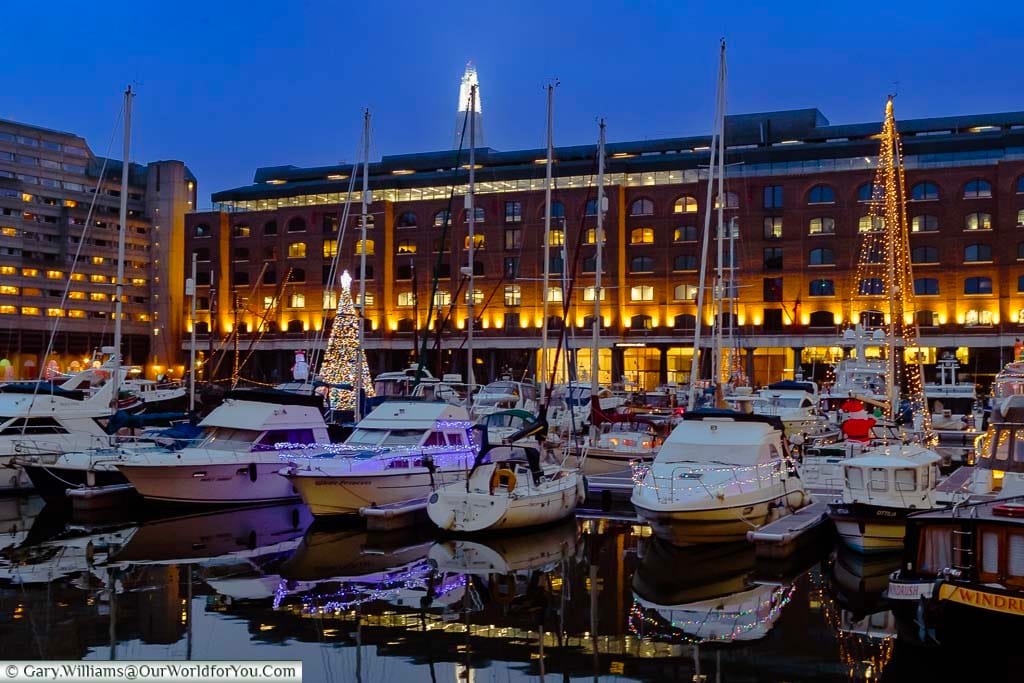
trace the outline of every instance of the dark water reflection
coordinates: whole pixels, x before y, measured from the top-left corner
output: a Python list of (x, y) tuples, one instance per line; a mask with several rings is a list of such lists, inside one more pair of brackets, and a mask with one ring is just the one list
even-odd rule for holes
[(570, 679), (756, 681), (942, 680), (965, 661), (957, 646), (918, 646), (912, 620), (897, 622), (881, 594), (899, 558), (866, 558), (823, 547), (783, 566), (757, 562), (747, 544), (677, 548), (653, 538), (645, 526), (604, 519), (581, 520), (531, 533), (478, 540), (437, 541), (421, 531), (371, 535), (357, 528), (314, 525), (300, 504), (133, 521), (69, 519), (62, 511), (43, 508), (37, 499), (0, 499), (0, 658), (95, 659), (123, 658), (302, 659), (307, 681), (443, 680), (448, 681)]

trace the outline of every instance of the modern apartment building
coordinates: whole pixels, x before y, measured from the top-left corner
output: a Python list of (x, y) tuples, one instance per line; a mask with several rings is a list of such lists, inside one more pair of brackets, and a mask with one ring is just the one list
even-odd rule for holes
[[(113, 336), (122, 162), (95, 155), (83, 137), (0, 119), (0, 357), (10, 360), (18, 378), (34, 378), (42, 365), (53, 359), (65, 371), (87, 360), (93, 352), (112, 343)], [(160, 161), (130, 166), (123, 311), (124, 351), (127, 362), (145, 367), (149, 375), (167, 371), (179, 361), (183, 315), (184, 216), (195, 207), (196, 179), (181, 161)], [(53, 336), (52, 355), (43, 358)]]
[[(464, 207), (469, 153), (442, 152), (387, 156), (370, 165), (372, 223), (365, 246), (358, 243), (359, 184), (339, 244), (339, 227), (354, 166), (258, 168), (252, 184), (214, 193), (215, 210), (186, 216), (186, 251), (200, 256), (200, 332), (203, 348), (237, 330), (241, 348), (257, 352), (249, 373), (269, 381), (286, 375), (294, 350), (308, 348), (332, 315), (334, 301), (324, 301), (325, 280), (333, 254), (340, 249), (342, 266), (355, 276), (361, 248), (368, 254), (367, 347), (373, 372), (402, 366), (427, 335), (431, 370), (464, 371), (468, 222)], [(869, 210), (881, 122), (831, 126), (819, 110), (807, 109), (727, 117), (724, 218), (735, 239), (723, 251), (734, 276), (732, 323), (747, 373), (757, 382), (776, 380), (800, 367), (820, 377), (841, 351), (835, 347), (843, 328), (858, 322), (870, 327), (884, 324), (886, 303), (862, 268), (861, 235), (872, 228)], [(951, 351), (979, 378), (1009, 360), (1015, 340), (1024, 336), (1024, 111), (899, 121), (905, 160), (918, 324), (926, 365)], [(608, 144), (601, 350), (602, 381), (627, 379), (645, 387), (688, 379), (696, 315), (695, 296), (706, 210), (718, 202), (716, 186), (709, 203), (706, 175), (710, 136)], [(534, 366), (543, 317), (544, 149), (500, 152), (476, 149), (474, 296), (477, 378), (489, 378), (506, 366), (522, 372)], [(596, 149), (591, 145), (556, 148), (549, 316), (557, 340), (563, 320), (581, 369), (588, 369), (595, 273)], [(701, 312), (707, 325), (715, 324), (711, 308)], [(564, 270), (572, 284), (572, 295), (560, 280)]]

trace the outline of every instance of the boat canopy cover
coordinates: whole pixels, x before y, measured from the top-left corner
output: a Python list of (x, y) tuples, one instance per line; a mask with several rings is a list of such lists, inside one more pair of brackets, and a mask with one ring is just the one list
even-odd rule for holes
[(816, 387), (812, 382), (789, 380), (784, 380), (767, 385), (767, 389), (772, 390), (785, 390), (804, 391), (810, 394), (816, 394)]
[(701, 408), (685, 412), (683, 415), (683, 420), (691, 420), (718, 419), (727, 418), (737, 422), (760, 422), (771, 426), (781, 431), (785, 429), (782, 420), (779, 416), (749, 413), (745, 413), (735, 410), (720, 408)]
[(61, 388), (58, 384), (51, 382), (39, 382), (37, 383), (13, 383), (4, 385), (0, 385), (0, 393), (21, 394), (51, 395), (81, 401), (86, 397), (85, 393), (80, 390), (69, 390)]
[(246, 401), (284, 405), (296, 405), (323, 408), (323, 397), (319, 395), (300, 394), (272, 389), (237, 389), (228, 391), (225, 395), (225, 399), (233, 399), (241, 401)]

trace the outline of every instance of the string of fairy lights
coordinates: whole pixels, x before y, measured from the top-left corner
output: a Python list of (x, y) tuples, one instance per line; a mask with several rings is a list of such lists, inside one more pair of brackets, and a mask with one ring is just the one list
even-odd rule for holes
[[(867, 296), (888, 296), (890, 303), (888, 333), (890, 344), (889, 353), (895, 354), (894, 371), (887, 370), (888, 386), (906, 386), (908, 400), (914, 413), (923, 415), (923, 429), (927, 443), (935, 440), (924, 395), (924, 386), (920, 362), (908, 362), (897, 353), (897, 348), (918, 349), (917, 325), (913, 319), (914, 305), (913, 279), (906, 205), (906, 192), (902, 142), (895, 123), (893, 99), (890, 95), (886, 105), (878, 163), (869, 202), (868, 229), (862, 232), (862, 241), (851, 299)], [(894, 404), (890, 406), (890, 417), (895, 418), (898, 406)]]

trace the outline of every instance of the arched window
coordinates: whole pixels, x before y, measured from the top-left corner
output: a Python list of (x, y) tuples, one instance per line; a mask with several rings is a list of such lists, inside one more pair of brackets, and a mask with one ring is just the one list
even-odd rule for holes
[(965, 230), (992, 230), (991, 219), (991, 215), (983, 212), (969, 213), (965, 218)]
[(411, 228), (417, 226), (417, 216), (413, 211), (408, 211), (401, 214), (398, 218), (397, 223), (397, 227), (402, 228)]
[[(725, 202), (722, 208), (727, 209), (737, 209), (739, 205), (738, 195), (733, 192), (725, 192)], [(715, 209), (719, 208), (719, 198), (716, 194), (713, 205)]]
[(877, 328), (884, 325), (884, 315), (883, 311), (867, 310), (861, 312), (859, 316), (859, 321), (862, 326), (866, 328)]
[[(291, 282), (300, 283), (306, 281), (306, 274), (304, 269), (300, 268), (293, 268), (291, 271), (290, 280)], [(369, 267), (367, 267), (367, 277), (372, 277), (372, 273)]]
[(288, 221), (286, 225), (286, 229), (288, 233), (305, 232), (306, 230), (306, 221), (300, 216), (295, 216)]
[(864, 278), (860, 280), (858, 291), (858, 294), (864, 296), (882, 295), (885, 291), (884, 281), (880, 278)]
[(1017, 260), (1024, 260), (1024, 242), (1019, 242), (1017, 249)]
[(676, 301), (691, 301), (697, 298), (698, 289), (696, 285), (688, 284), (681, 284), (675, 286), (673, 290), (673, 299)]
[[(583, 291), (583, 301), (593, 302), (595, 298), (595, 286), (586, 286)], [(602, 301), (606, 300), (607, 290), (602, 287), (601, 292), (601, 299)]]
[(696, 317), (691, 314), (679, 314), (674, 317), (673, 322), (673, 327), (677, 330), (693, 330), (696, 326)]
[(698, 266), (698, 260), (696, 255), (690, 254), (681, 254), (674, 257), (673, 262), (673, 271), (688, 271), (697, 270)]
[(264, 236), (268, 236), (277, 235), (278, 231), (278, 226), (276, 220), (272, 220), (264, 223), (262, 230)]
[(338, 239), (324, 239), (322, 246), (322, 255), (324, 259), (331, 259), (337, 255), (338, 251)]
[(809, 282), (809, 296), (815, 297), (826, 296), (835, 296), (835, 290), (834, 281), (830, 279), (816, 279)]
[(696, 213), (698, 210), (698, 205), (696, 200), (693, 196), (685, 195), (680, 197), (674, 202), (673, 209), (673, 213), (677, 214), (684, 213)]
[(630, 273), (646, 273), (654, 271), (654, 260), (652, 257), (644, 256), (638, 256), (631, 259), (630, 264)]
[(808, 194), (807, 204), (830, 204), (835, 202), (835, 193), (833, 187), (823, 184), (813, 186)]
[(647, 198), (636, 199), (631, 205), (630, 210), (630, 216), (649, 216), (654, 214), (654, 205), (653, 201)]
[(971, 277), (964, 280), (964, 295), (983, 295), (992, 294), (992, 280), (988, 277)]
[(586, 202), (585, 209), (585, 216), (596, 216), (598, 212), (597, 211), (597, 199), (591, 199)]
[(976, 198), (988, 198), (992, 196), (992, 188), (990, 183), (986, 180), (978, 178), (970, 181), (964, 186), (963, 198), (967, 199)]
[(809, 327), (820, 328), (835, 327), (835, 317), (833, 312), (829, 311), (813, 311), (809, 317)]
[(298, 320), (290, 320), (287, 324), (287, 333), (302, 333), (304, 330), (302, 321)]
[(630, 234), (630, 244), (654, 244), (654, 229), (649, 227), (633, 228)]
[(265, 245), (262, 250), (262, 260), (275, 261), (277, 258), (277, 249), (276, 245)]
[(403, 333), (411, 333), (415, 331), (415, 321), (410, 318), (402, 318), (397, 321), (396, 326), (396, 332)]
[(197, 261), (202, 262), (206, 262), (210, 260), (210, 252), (209, 248), (203, 247), (194, 250), (194, 255)]
[(915, 315), (915, 323), (920, 327), (937, 327), (939, 324), (939, 316), (937, 312), (928, 310), (920, 310)]
[[(1018, 276), (1017, 285), (1017, 293), (1024, 293), (1024, 275), (1020, 275), (1022, 276)], [(1020, 322), (1024, 322), (1024, 319), (1021, 319)]]
[[(596, 228), (587, 228), (584, 234), (584, 243), (590, 245), (596, 244), (596, 235), (597, 231)], [(607, 243), (607, 231), (602, 228), (602, 244)]]
[(289, 300), (289, 308), (305, 308), (305, 295), (302, 293), (291, 293)]
[(630, 330), (650, 330), (653, 328), (651, 316), (640, 314), (631, 317), (630, 322)]
[(268, 321), (264, 326), (265, 331), (271, 334), (275, 334), (279, 331), (279, 327), (276, 321)]
[(551, 205), (551, 217), (554, 219), (560, 219), (565, 217), (565, 209), (564, 204), (560, 201), (553, 201)]
[(565, 232), (561, 229), (551, 228), (551, 229), (548, 235), (548, 242), (549, 246), (563, 246), (565, 243)]
[(810, 219), (808, 226), (808, 231), (810, 235), (827, 234), (835, 234), (835, 220), (831, 217), (815, 217)]
[(210, 237), (210, 230), (208, 225), (204, 223), (199, 223), (201, 224), (196, 224), (193, 228), (193, 236), (197, 238)]
[(938, 220), (936, 216), (924, 214), (915, 216), (911, 219), (911, 232), (933, 232), (938, 230)]
[(399, 240), (397, 243), (397, 254), (405, 254), (407, 255), (416, 254), (417, 250), (417, 245), (415, 241), (411, 240)]
[(914, 264), (934, 264), (939, 262), (938, 249), (932, 246), (919, 246), (911, 250), (911, 262)]
[(964, 262), (990, 262), (992, 259), (991, 247), (986, 244), (972, 244), (965, 247), (964, 252)]
[(306, 242), (294, 242), (289, 244), (288, 249), (288, 258), (306, 258)]
[(879, 232), (885, 230), (885, 222), (884, 217), (867, 215), (861, 217), (858, 222), (858, 233)]
[[(374, 255), (375, 247), (374, 240), (368, 238), (365, 242), (365, 251), (366, 255)], [(363, 240), (357, 240), (356, 242), (354, 251), (355, 255), (362, 255), (364, 252), (364, 244)]]
[(726, 312), (717, 316), (717, 326), (718, 326), (724, 329), (733, 328), (737, 327), (735, 316), (731, 313)]
[(875, 186), (873, 182), (869, 182), (861, 185), (858, 189), (857, 193), (858, 201), (865, 202), (875, 201)]
[(1018, 177), (1016, 184), (1016, 193), (1020, 194), (1024, 194), (1024, 175)]
[(235, 224), (232, 229), (232, 233), (233, 237), (238, 237), (242, 238), (249, 237), (251, 232), (249, 226), (244, 224)]
[[(475, 220), (476, 223), (485, 222), (485, 211), (483, 207), (479, 206), (474, 206), (474, 210)], [(463, 215), (465, 222), (469, 223), (468, 215)], [(463, 212), (465, 214), (468, 212)]]
[(927, 296), (939, 294), (939, 282), (937, 278), (916, 278), (914, 281), (914, 291), (915, 295), (920, 295)]
[(991, 326), (994, 322), (994, 316), (992, 311), (986, 310), (972, 309), (965, 312), (964, 326)]
[(809, 265), (814, 266), (835, 265), (835, 259), (833, 249), (823, 248), (818, 248), (816, 249), (812, 249), (809, 254)]
[(630, 288), (630, 301), (653, 301), (654, 295), (654, 287), (647, 285), (638, 285)]
[(939, 196), (938, 186), (934, 182), (927, 181), (914, 184), (911, 193), (911, 199), (915, 201), (938, 200)]
[(435, 227), (441, 227), (446, 225), (450, 223), (450, 214), (447, 209), (443, 209), (435, 213), (433, 222)]
[(673, 234), (673, 242), (693, 242), (697, 241), (698, 230), (696, 226), (690, 225), (675, 228)]

